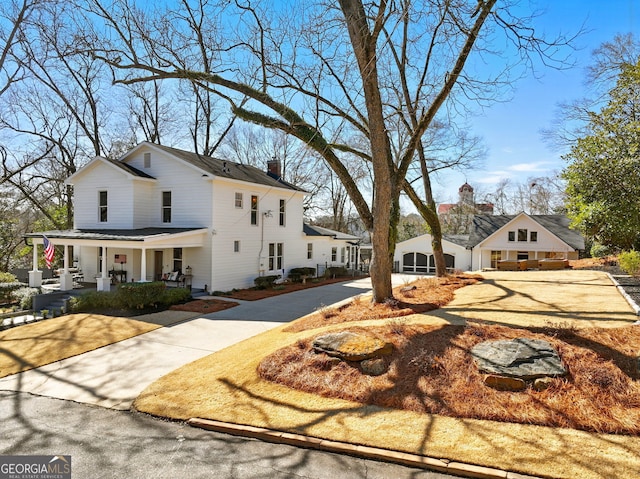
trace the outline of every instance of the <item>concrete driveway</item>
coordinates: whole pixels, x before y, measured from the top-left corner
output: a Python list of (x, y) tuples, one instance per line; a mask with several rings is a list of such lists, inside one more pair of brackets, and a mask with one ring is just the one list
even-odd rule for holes
[[(142, 390), (161, 377), (183, 365), (262, 332), (310, 313), (322, 305), (329, 305), (372, 290), (369, 278), (350, 281), (312, 288), (258, 301), (243, 302), (238, 306), (224, 311), (195, 317), (98, 349), (44, 366), (0, 379), (0, 390), (25, 392), (116, 409), (127, 410)], [(407, 278), (399, 274), (394, 279), (395, 284), (402, 284)]]

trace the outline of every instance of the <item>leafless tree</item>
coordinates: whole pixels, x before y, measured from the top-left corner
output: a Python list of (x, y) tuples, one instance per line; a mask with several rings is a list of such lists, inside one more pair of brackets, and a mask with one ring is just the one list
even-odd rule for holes
[(6, 92), (12, 84), (20, 80), (24, 74), (21, 63), (13, 61), (13, 51), (20, 40), (20, 32), (24, 23), (34, 8), (40, 3), (45, 3), (32, 0), (8, 0), (0, 3), (0, 96)]
[(585, 69), (585, 83), (588, 93), (585, 97), (570, 99), (558, 105), (552, 125), (542, 131), (543, 137), (550, 146), (560, 151), (565, 151), (575, 143), (577, 139), (586, 136), (588, 133), (586, 129), (593, 112), (599, 111), (606, 101), (608, 92), (612, 89), (624, 65), (635, 65), (640, 58), (640, 40), (631, 33), (617, 35), (610, 41), (605, 42), (592, 52), (592, 61)]
[[(238, 0), (231, 2), (195, 2), (208, 21), (210, 29), (188, 20), (189, 10), (184, 3), (149, 19), (128, 0), (115, 0), (103, 5), (100, 0), (88, 0), (88, 8), (97, 19), (92, 23), (110, 30), (83, 34), (96, 57), (114, 67), (115, 82), (126, 84), (171, 78), (187, 80), (229, 101), (233, 114), (245, 120), (293, 135), (319, 154), (338, 176), (367, 229), (372, 232), (373, 255), (371, 269), (374, 302), (380, 302), (392, 296), (391, 275), (400, 209), (399, 194), (404, 189), (431, 225), (438, 225), (430, 195), (428, 146), (424, 136), (440, 115), (452, 115), (456, 106), (463, 111), (463, 102), (449, 104), (448, 99), (460, 98), (474, 104), (494, 99), (498, 83), (508, 84), (514, 79), (512, 65), (483, 77), (464, 70), (472, 54), (482, 62), (486, 56), (505, 52), (491, 49), (497, 35), (504, 35), (516, 60), (527, 67), (534, 53), (548, 63), (559, 46), (568, 43), (566, 37), (548, 41), (536, 35), (530, 18), (518, 17), (510, 1), (484, 0), (470, 4), (466, 2), (402, 0), (398, 1), (341, 0), (337, 6), (309, 1), (287, 4)], [(373, 179), (371, 205), (345, 165), (345, 158), (359, 158), (370, 163)], [(418, 161), (424, 184), (424, 199), (407, 180), (407, 171)]]
[(557, 173), (549, 176), (530, 177), (522, 182), (514, 182), (508, 179), (501, 180), (492, 191), (483, 196), (484, 201), (492, 203), (494, 207), (494, 214), (511, 215), (523, 212), (535, 215), (564, 214), (565, 186), (559, 174)]

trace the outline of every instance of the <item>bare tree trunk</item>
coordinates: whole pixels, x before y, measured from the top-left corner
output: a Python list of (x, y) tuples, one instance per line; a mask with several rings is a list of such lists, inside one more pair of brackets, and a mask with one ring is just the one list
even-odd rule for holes
[(419, 155), (425, 194), (425, 203), (430, 214), (423, 216), (431, 231), (432, 239), (432, 247), (435, 263), (435, 273), (437, 277), (442, 277), (446, 275), (446, 265), (442, 243), (442, 230), (440, 220), (437, 214), (436, 205), (432, 192), (431, 183), (423, 148), (419, 148)]

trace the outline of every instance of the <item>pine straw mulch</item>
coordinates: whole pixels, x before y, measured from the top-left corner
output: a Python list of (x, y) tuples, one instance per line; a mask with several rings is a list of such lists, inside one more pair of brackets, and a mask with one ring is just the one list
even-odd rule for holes
[(397, 286), (393, 291), (395, 299), (382, 304), (372, 304), (367, 297), (356, 297), (351, 301), (340, 306), (319, 308), (317, 312), (299, 320), (284, 330), (288, 332), (299, 332), (334, 324), (375, 319), (395, 318), (430, 311), (444, 306), (453, 300), (455, 290), (468, 285), (474, 284), (484, 279), (479, 275), (460, 273), (440, 278), (435, 277), (421, 278), (405, 286)]
[(292, 292), (345, 281), (353, 280), (355, 277), (350, 276), (346, 277), (326, 278), (317, 278), (308, 280), (304, 283), (298, 282), (286, 282), (267, 289), (248, 288), (244, 289), (236, 289), (225, 292), (215, 292), (214, 295), (222, 296), (240, 300), (251, 301), (259, 300)]
[[(403, 324), (401, 320), (391, 320), (385, 325), (365, 329), (394, 345), (394, 352), (385, 359), (389, 367), (387, 372), (377, 377), (364, 375), (356, 362), (337, 361), (322, 353), (315, 353), (311, 348), (312, 338), (302, 340), (263, 359), (258, 368), (260, 377), (296, 389), (324, 396), (392, 408), (457, 417), (580, 429), (585, 431), (635, 435), (640, 434), (640, 389), (636, 358), (640, 345), (640, 326), (631, 326), (611, 329), (589, 328), (581, 329), (556, 327), (534, 328), (516, 328), (471, 322), (466, 326), (432, 326), (416, 324)], [(509, 339), (516, 337), (527, 337), (547, 340), (556, 347), (568, 371), (567, 377), (553, 379), (548, 390), (536, 391), (529, 387), (521, 392), (498, 391), (484, 385), (482, 376), (467, 352), (475, 345), (486, 340)], [(356, 326), (346, 329), (354, 331), (361, 329)]]
[(181, 304), (173, 305), (168, 309), (176, 311), (185, 311), (205, 314), (212, 313), (228, 309), (239, 305), (239, 303), (231, 301), (212, 299), (203, 300), (195, 300)]

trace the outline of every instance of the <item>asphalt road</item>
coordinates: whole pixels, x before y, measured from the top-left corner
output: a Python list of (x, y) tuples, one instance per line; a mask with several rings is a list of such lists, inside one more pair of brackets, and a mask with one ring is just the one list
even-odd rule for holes
[(133, 479), (221, 478), (246, 479), (268, 478), (349, 479), (446, 479), (454, 476), (368, 460), (226, 435), (194, 428), (180, 422), (169, 422), (138, 413), (110, 409), (12, 391), (0, 391), (0, 455), (71, 455), (72, 477), (78, 479), (128, 478)]

